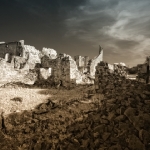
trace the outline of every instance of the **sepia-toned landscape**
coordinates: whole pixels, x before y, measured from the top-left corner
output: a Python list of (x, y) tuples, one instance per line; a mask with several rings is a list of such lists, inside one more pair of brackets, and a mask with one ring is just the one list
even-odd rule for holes
[(11, 0), (0, 0), (0, 150), (150, 150), (150, 33), (150, 0), (82, 0)]
[(69, 55), (63, 54), (57, 54), (56, 50), (45, 48), (40, 52), (33, 47), (24, 45), (24, 40), (16, 42), (4, 43), (0, 44), (1, 52), (1, 59), (0, 63), (1, 67), (0, 109), (1, 113), (0, 121), (1, 135), (0, 145), (1, 149), (23, 150), (27, 149), (42, 150), (75, 150), (79, 149), (100, 150), (116, 150), (127, 149), (145, 150), (150, 148), (150, 108), (150, 103), (149, 64), (150, 60), (148, 56), (144, 63), (131, 68), (129, 68), (123, 63), (119, 63), (109, 64), (103, 60), (103, 48), (99, 46), (99, 55), (93, 59), (89, 59), (89, 57), (75, 56), (74, 59)]

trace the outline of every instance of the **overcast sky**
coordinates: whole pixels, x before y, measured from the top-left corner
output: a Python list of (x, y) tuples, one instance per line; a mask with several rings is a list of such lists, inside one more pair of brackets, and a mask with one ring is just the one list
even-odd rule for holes
[(92, 58), (98, 55), (98, 48), (100, 44), (104, 50), (104, 60), (109, 63), (124, 62), (128, 65), (131, 66), (144, 62), (147, 55), (150, 55), (150, 0), (73, 0), (5, 0), (0, 0), (0, 41), (4, 41), (6, 42), (20, 40), (25, 40), (25, 44), (35, 46), (37, 50), (42, 50), (42, 47), (54, 48), (58, 53), (66, 53), (72, 56), (76, 55), (89, 56)]

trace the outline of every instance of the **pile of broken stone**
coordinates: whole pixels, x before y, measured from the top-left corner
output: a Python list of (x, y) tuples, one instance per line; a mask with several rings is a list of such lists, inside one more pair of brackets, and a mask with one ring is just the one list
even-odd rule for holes
[[(81, 105), (80, 100), (73, 101), (71, 104), (67, 103), (61, 107), (50, 101), (41, 105), (34, 111), (29, 112), (25, 111), (23, 114), (12, 116), (10, 121), (7, 117), (5, 121), (6, 130), (0, 137), (3, 140), (6, 135), (8, 141), (11, 141), (11, 137), (15, 142), (10, 146), (12, 146), (22, 149), (47, 150), (51, 149), (52, 150), (149, 150), (150, 148), (150, 86), (136, 81), (127, 79), (118, 72), (111, 72), (108, 67), (107, 63), (102, 62), (97, 66), (96, 71), (95, 86), (95, 90), (90, 91), (90, 93), (104, 94), (105, 95), (104, 99), (97, 99), (99, 102), (97, 108), (90, 111), (82, 111), (79, 115), (69, 107), (76, 109)], [(5, 149), (11, 142), (7, 143), (4, 139), (5, 145), (0, 145)], [(51, 116), (55, 113), (55, 117)]]
[(150, 121), (150, 86), (136, 81), (127, 79), (123, 76), (116, 72), (110, 73), (110, 70), (108, 68), (107, 63), (101, 62), (96, 69), (96, 89), (97, 93), (101, 93), (105, 94), (105, 99), (101, 103), (100, 114), (98, 114), (101, 121), (100, 125), (94, 128), (95, 131), (98, 131), (104, 143), (108, 143), (104, 145), (108, 148), (110, 144), (110, 149), (133, 149), (139, 150), (150, 149), (150, 125), (149, 127)]

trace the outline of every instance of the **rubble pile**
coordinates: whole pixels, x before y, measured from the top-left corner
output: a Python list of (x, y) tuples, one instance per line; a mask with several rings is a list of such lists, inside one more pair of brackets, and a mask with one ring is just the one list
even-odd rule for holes
[[(82, 103), (83, 99), (88, 102), (88, 99), (81, 97), (77, 98), (78, 94), (74, 95), (74, 99), (67, 102), (64, 98), (64, 96), (60, 95), (61, 100), (59, 103), (49, 100), (41, 104), (31, 111), (25, 111), (22, 113), (16, 113), (12, 114), (8, 117), (4, 118), (4, 120), (1, 119), (1, 123), (2, 133), (1, 141), (5, 141), (0, 146), (5, 149), (13, 148), (41, 150), (48, 150), (95, 150), (146, 150), (150, 149), (150, 108), (150, 87), (148, 86), (133, 80), (129, 80), (120, 77), (119, 81), (116, 74), (116, 77), (114, 83), (112, 79), (110, 84), (107, 83), (106, 89), (102, 91), (100, 89), (96, 91), (92, 89), (88, 90), (89, 95), (92, 93), (96, 95), (100, 93), (105, 93), (105, 97), (102, 99), (97, 97), (97, 103)], [(81, 96), (81, 89), (77, 91)], [(85, 91), (85, 87), (83, 87)]]
[(126, 68), (123, 66), (114, 64), (113, 69), (113, 70), (109, 68), (109, 67), (108, 63), (102, 61), (96, 66), (95, 79), (95, 89), (101, 93), (107, 93), (104, 91), (108, 91), (109, 89), (109, 93), (114, 91), (117, 86), (120, 87), (122, 83), (121, 82), (121, 81), (124, 82), (126, 81)]
[(95, 119), (98, 118), (98, 125), (93, 128), (93, 129), (98, 135), (100, 137), (99, 142), (101, 148), (116, 149), (118, 150), (123, 149), (128, 149), (145, 150), (150, 149), (150, 128), (148, 124), (150, 123), (150, 89), (149, 85), (146, 85), (133, 80), (129, 80), (125, 78), (122, 73), (118, 71), (114, 71), (114, 73), (110, 73), (106, 63), (102, 62), (96, 67), (96, 77), (95, 82), (96, 92), (105, 94), (105, 99), (101, 103), (100, 113), (96, 113), (94, 116)]

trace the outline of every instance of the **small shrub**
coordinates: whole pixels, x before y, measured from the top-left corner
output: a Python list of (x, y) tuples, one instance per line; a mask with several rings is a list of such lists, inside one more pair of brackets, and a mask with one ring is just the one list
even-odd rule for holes
[(13, 99), (9, 99), (16, 102), (22, 102), (22, 98), (20, 97), (14, 97)]

